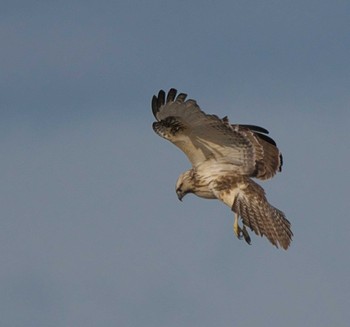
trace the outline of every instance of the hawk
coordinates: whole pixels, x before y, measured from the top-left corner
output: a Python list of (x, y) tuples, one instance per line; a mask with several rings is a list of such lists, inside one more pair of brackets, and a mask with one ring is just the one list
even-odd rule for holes
[[(249, 245), (251, 240), (246, 227), (248, 227), (258, 235), (265, 236), (276, 248), (280, 246), (285, 250), (289, 247), (293, 235), (290, 224), (283, 212), (269, 204), (263, 188), (250, 178), (265, 180), (272, 178), (282, 168), (282, 156), (274, 140), (267, 136), (268, 131), (260, 126), (231, 124), (226, 116), (221, 119), (217, 116), (204, 113), (193, 99), (186, 100), (187, 94), (181, 93), (177, 95), (177, 90), (172, 87), (167, 94), (162, 90), (152, 98), (152, 112), (157, 121), (153, 123), (153, 129), (157, 134), (173, 143), (185, 153), (192, 165), (191, 169), (181, 174), (176, 182), (176, 192), (180, 201), (186, 194), (193, 193), (200, 197), (208, 199), (218, 199), (230, 207), (234, 214), (233, 231), (239, 239), (244, 238)], [(239, 217), (242, 221), (242, 227), (239, 226)]]

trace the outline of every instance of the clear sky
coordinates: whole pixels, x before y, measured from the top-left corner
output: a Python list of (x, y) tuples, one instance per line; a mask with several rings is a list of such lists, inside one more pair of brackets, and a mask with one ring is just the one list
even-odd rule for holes
[[(348, 326), (350, 317), (350, 263), (349, 174), (350, 74), (350, 1), (131, 1), (18, 1), (2, 1), (0, 15), (0, 114), (0, 326), (68, 326), (168, 326), (261, 326)], [(234, 237), (232, 229), (233, 215), (223, 203), (187, 196), (182, 203), (177, 200), (174, 187), (178, 175), (191, 167), (183, 153), (153, 132), (150, 101), (153, 94), (173, 86), (198, 101), (205, 112), (229, 117), (231, 122), (260, 125), (268, 129), (284, 155), (284, 170), (272, 180), (262, 183), (272, 204), (284, 211), (291, 222), (295, 236), (289, 251), (276, 250), (268, 241), (253, 234), (251, 247)]]

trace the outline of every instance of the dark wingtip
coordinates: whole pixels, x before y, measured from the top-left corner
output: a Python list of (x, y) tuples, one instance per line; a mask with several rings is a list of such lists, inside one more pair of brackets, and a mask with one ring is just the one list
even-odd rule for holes
[[(158, 93), (158, 96), (154, 95), (152, 98), (152, 99), (151, 105), (153, 114), (157, 119), (157, 114), (159, 111), (160, 107), (166, 103), (173, 101), (174, 101), (177, 93), (177, 91), (175, 88), (171, 88), (168, 92), (167, 96), (165, 98), (165, 92), (164, 90), (160, 90)], [(183, 94), (179, 94), (179, 96), (183, 96), (184, 95), (186, 98), (186, 95)]]
[(241, 124), (239, 126), (245, 127), (253, 131), (266, 134), (269, 134), (269, 131), (266, 129), (260, 126), (253, 125)]
[(165, 94), (164, 90), (160, 90), (158, 94), (157, 103), (158, 110), (162, 105), (166, 104), (165, 103)]
[(175, 97), (176, 97), (177, 91), (175, 88), (171, 88), (168, 92), (166, 100), (166, 103), (173, 101), (174, 101)]
[(157, 105), (157, 103), (158, 101), (156, 96), (154, 95), (153, 94), (151, 105), (153, 114), (155, 118), (157, 118), (156, 115), (158, 113), (158, 109), (159, 109)]
[(187, 96), (187, 94), (183, 93), (181, 93), (177, 96), (176, 101), (183, 102), (184, 102)]
[[(233, 128), (238, 128), (248, 129), (254, 132), (255, 135), (267, 142), (275, 146), (277, 146), (276, 142), (270, 137), (265, 134), (269, 134), (269, 131), (266, 129), (262, 127), (254, 125), (240, 124), (238, 125), (232, 125)], [(222, 120), (225, 122), (226, 122), (226, 118), (225, 116)]]

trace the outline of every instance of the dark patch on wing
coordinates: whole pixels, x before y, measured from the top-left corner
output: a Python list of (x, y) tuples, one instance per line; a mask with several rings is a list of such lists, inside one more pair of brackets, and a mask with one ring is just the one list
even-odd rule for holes
[(153, 127), (156, 131), (156, 127), (158, 130), (161, 129), (166, 130), (173, 135), (176, 135), (178, 132), (183, 130), (184, 128), (183, 124), (177, 119), (175, 117), (171, 116), (170, 116), (165, 119), (160, 121), (153, 124)]

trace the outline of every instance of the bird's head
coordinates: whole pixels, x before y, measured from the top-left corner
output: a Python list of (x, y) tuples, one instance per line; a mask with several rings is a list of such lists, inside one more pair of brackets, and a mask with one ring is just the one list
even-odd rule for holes
[(189, 193), (193, 193), (193, 180), (192, 175), (193, 175), (191, 170), (181, 174), (178, 179), (176, 185), (176, 193), (178, 197), (179, 200), (182, 201), (182, 199), (185, 195)]

